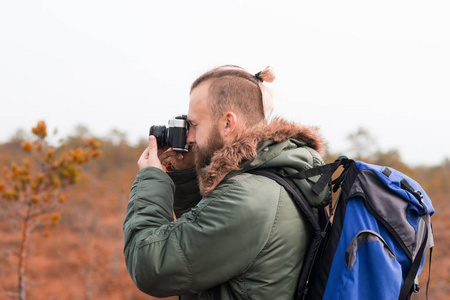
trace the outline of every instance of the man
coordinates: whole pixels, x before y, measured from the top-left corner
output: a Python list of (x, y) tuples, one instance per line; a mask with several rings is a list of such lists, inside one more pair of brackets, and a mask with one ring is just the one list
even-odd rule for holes
[[(325, 147), (316, 129), (295, 124), (279, 119), (268, 122), (267, 117), (271, 109), (263, 81), (271, 81), (274, 77), (270, 68), (254, 75), (236, 66), (223, 66), (201, 75), (192, 85), (188, 115), (189, 129), (187, 141), (191, 149), (186, 155), (160, 148), (159, 157), (155, 137), (149, 136), (149, 145), (138, 161), (140, 171), (132, 187), (124, 226), (125, 240), (124, 252), (128, 270), (134, 282), (143, 292), (160, 297), (180, 295), (182, 299), (293, 299), (296, 286), (310, 236), (308, 224), (298, 212), (288, 193), (273, 180), (246, 172), (257, 168), (276, 167), (283, 168), (288, 174), (323, 164), (319, 154)], [(314, 206), (323, 206), (329, 199), (329, 190), (318, 196), (311, 192), (312, 180), (296, 180), (296, 184)], [(178, 218), (174, 221), (173, 210)]]

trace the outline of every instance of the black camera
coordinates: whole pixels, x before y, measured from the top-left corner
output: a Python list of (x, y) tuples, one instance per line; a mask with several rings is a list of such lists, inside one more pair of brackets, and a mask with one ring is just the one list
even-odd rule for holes
[(187, 115), (180, 115), (168, 121), (168, 127), (161, 125), (154, 125), (150, 127), (149, 135), (153, 135), (156, 137), (158, 148), (162, 148), (166, 146), (170, 146), (173, 150), (186, 152), (189, 150), (189, 146), (186, 143), (188, 128)]

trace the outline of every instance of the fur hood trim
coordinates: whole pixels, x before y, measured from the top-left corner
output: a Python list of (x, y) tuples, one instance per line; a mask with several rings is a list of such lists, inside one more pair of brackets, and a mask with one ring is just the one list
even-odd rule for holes
[(240, 165), (243, 160), (251, 160), (257, 156), (258, 145), (262, 142), (269, 140), (276, 142), (281, 142), (288, 139), (294, 139), (302, 141), (309, 147), (317, 151), (320, 155), (324, 155), (326, 150), (326, 145), (321, 136), (317, 127), (306, 126), (284, 120), (280, 118), (275, 118), (269, 124), (252, 129), (236, 136), (232, 142), (228, 143), (221, 149), (216, 152), (212, 158), (210, 165), (197, 171), (199, 182), (200, 191), (203, 196), (210, 194), (223, 179), (226, 175), (232, 171), (240, 170)]

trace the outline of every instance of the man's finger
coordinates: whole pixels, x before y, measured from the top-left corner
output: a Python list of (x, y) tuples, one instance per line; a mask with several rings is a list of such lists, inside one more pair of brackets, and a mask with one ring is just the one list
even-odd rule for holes
[(151, 135), (150, 135), (148, 139), (149, 143), (149, 150), (152, 151), (157, 151), (158, 147), (157, 149), (157, 142), (155, 136)]
[(148, 146), (141, 155), (140, 157), (140, 161), (142, 159), (148, 159), (149, 153), (148, 148), (149, 150)]
[(176, 153), (176, 152), (170, 149), (164, 152), (159, 155), (160, 160), (167, 159), (165, 158), (171, 157), (177, 154)]
[(160, 162), (158, 158), (158, 149), (156, 139), (154, 136), (150, 136), (148, 139), (149, 142), (148, 147), (143, 153), (140, 158), (138, 162), (138, 165), (140, 170), (146, 167), (156, 167), (160, 169), (162, 169), (161, 163)]
[(171, 149), (169, 146), (166, 146), (162, 148), (159, 147), (158, 150), (158, 156), (160, 156), (164, 153)]
[(146, 167), (147, 167), (147, 162), (149, 155), (149, 148), (147, 147), (143, 152), (140, 157), (137, 163), (140, 171), (142, 169)]

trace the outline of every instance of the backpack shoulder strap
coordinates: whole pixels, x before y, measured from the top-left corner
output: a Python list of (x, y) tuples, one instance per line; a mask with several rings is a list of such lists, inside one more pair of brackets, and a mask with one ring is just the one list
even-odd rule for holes
[[(297, 173), (292, 174), (288, 176), (289, 178), (300, 179), (304, 179), (319, 175), (321, 175), (320, 179), (316, 183), (313, 187), (312, 190), (315, 194), (319, 195), (331, 181), (333, 175), (340, 166), (344, 166), (344, 169), (347, 170), (350, 164), (354, 163), (355, 160), (349, 159), (345, 156), (341, 156), (332, 163), (327, 164), (313, 168), (303, 170)], [(337, 183), (333, 189), (334, 193), (338, 189), (340, 184), (345, 176), (346, 172), (342, 172), (338, 179), (332, 182)]]
[[(325, 232), (328, 222), (325, 226), (321, 226), (319, 220), (303, 194), (290, 179), (286, 178), (286, 175), (281, 171), (275, 168), (268, 168), (264, 169), (255, 169), (247, 172), (253, 174), (267, 177), (275, 181), (283, 187), (289, 193), (300, 212), (311, 226), (313, 232), (313, 236), (304, 258), (303, 265), (300, 275), (295, 295), (295, 299), (301, 299), (308, 293), (308, 283), (314, 263), (317, 254), (321, 245), (322, 240), (325, 236)], [(327, 216), (324, 208), (319, 213), (319, 218), (328, 219), (328, 214)]]
[[(425, 230), (421, 245), (412, 263), (409, 271), (400, 292), (398, 300), (410, 299), (412, 292), (418, 292), (418, 286), (415, 282), (424, 252), (426, 251), (426, 247), (428, 238), (428, 230)], [(426, 293), (426, 297), (428, 300), (428, 288), (430, 277), (430, 271), (429, 269), (427, 286)], [(426, 225), (428, 225), (428, 221), (426, 217), (422, 217)], [(429, 268), (431, 268), (431, 249), (430, 251), (430, 255)]]
[(264, 176), (271, 179), (275, 181), (286, 189), (293, 199), (295, 204), (301, 212), (311, 225), (314, 231), (317, 230), (321, 230), (316, 216), (313, 211), (311, 207), (303, 195), (294, 184), (291, 180), (287, 179), (282, 172), (275, 168), (266, 168), (264, 169), (255, 169), (247, 172), (254, 174)]

